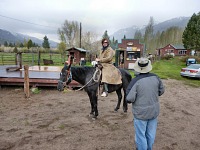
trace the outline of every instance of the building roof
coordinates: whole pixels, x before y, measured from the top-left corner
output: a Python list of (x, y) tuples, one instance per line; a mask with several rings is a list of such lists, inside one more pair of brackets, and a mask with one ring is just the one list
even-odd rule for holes
[(85, 52), (89, 51), (82, 48), (73, 47), (66, 50), (67, 51), (68, 51), (73, 50), (71, 49), (77, 50), (81, 52)]
[(169, 44), (172, 46), (176, 49), (187, 49), (181, 44)]

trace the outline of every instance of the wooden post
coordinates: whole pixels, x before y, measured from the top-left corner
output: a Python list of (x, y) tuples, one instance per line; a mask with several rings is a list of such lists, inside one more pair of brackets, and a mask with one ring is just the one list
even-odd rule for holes
[(15, 57), (15, 65), (19, 65), (17, 63), (17, 58), (18, 54), (16, 52)]
[(19, 55), (19, 64), (21, 70), (22, 68), (22, 52), (20, 52)]
[(15, 58), (15, 64), (19, 66), (21, 70), (22, 68), (22, 54), (23, 53), (20, 52), (16, 53)]
[(40, 66), (41, 54), (39, 50), (38, 51), (38, 66)]
[(30, 97), (30, 93), (29, 90), (30, 92), (29, 87), (29, 67), (30, 66), (26, 65), (24, 67), (24, 89), (25, 97), (28, 98)]

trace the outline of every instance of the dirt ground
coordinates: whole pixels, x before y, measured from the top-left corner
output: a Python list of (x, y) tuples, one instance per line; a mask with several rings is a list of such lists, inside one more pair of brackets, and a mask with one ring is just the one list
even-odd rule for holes
[[(99, 111), (99, 115), (98, 119), (94, 121), (88, 116), (90, 111), (90, 104), (87, 94), (83, 91), (75, 92), (77, 91), (58, 92), (55, 88), (41, 89), (41, 93), (37, 94), (31, 94), (31, 98), (25, 99), (22, 87), (6, 87), (2, 86), (0, 90), (0, 150), (84, 150), (131, 150), (135, 148), (134, 137), (133, 118), (131, 110), (131, 106), (130, 103), (128, 113), (123, 113), (122, 108), (118, 112), (114, 112), (114, 108), (117, 102), (117, 95), (114, 93), (109, 94), (108, 98), (99, 98), (98, 105)], [(196, 150), (200, 149), (200, 88), (195, 88), (184, 85), (182, 82), (174, 80), (163, 80), (166, 90), (163, 96), (160, 97), (161, 109), (156, 139), (154, 146), (154, 150)]]

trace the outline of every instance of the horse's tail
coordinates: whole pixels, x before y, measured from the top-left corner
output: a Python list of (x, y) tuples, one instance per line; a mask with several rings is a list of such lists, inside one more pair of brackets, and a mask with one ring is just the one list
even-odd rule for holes
[[(130, 72), (129, 72), (126, 70), (124, 70), (123, 75), (123, 90), (126, 91), (126, 89), (131, 81), (132, 80), (132, 76), (131, 76)], [(121, 72), (122, 72), (122, 71), (121, 70)]]

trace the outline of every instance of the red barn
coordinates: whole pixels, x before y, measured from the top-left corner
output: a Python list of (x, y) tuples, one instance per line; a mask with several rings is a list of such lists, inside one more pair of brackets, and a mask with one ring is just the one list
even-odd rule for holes
[(162, 56), (169, 55), (169, 54), (175, 56), (182, 56), (191, 55), (191, 50), (189, 50), (185, 48), (184, 47), (183, 45), (179, 44), (168, 44), (168, 45), (162, 48), (157, 49), (157, 54), (158, 56)]

